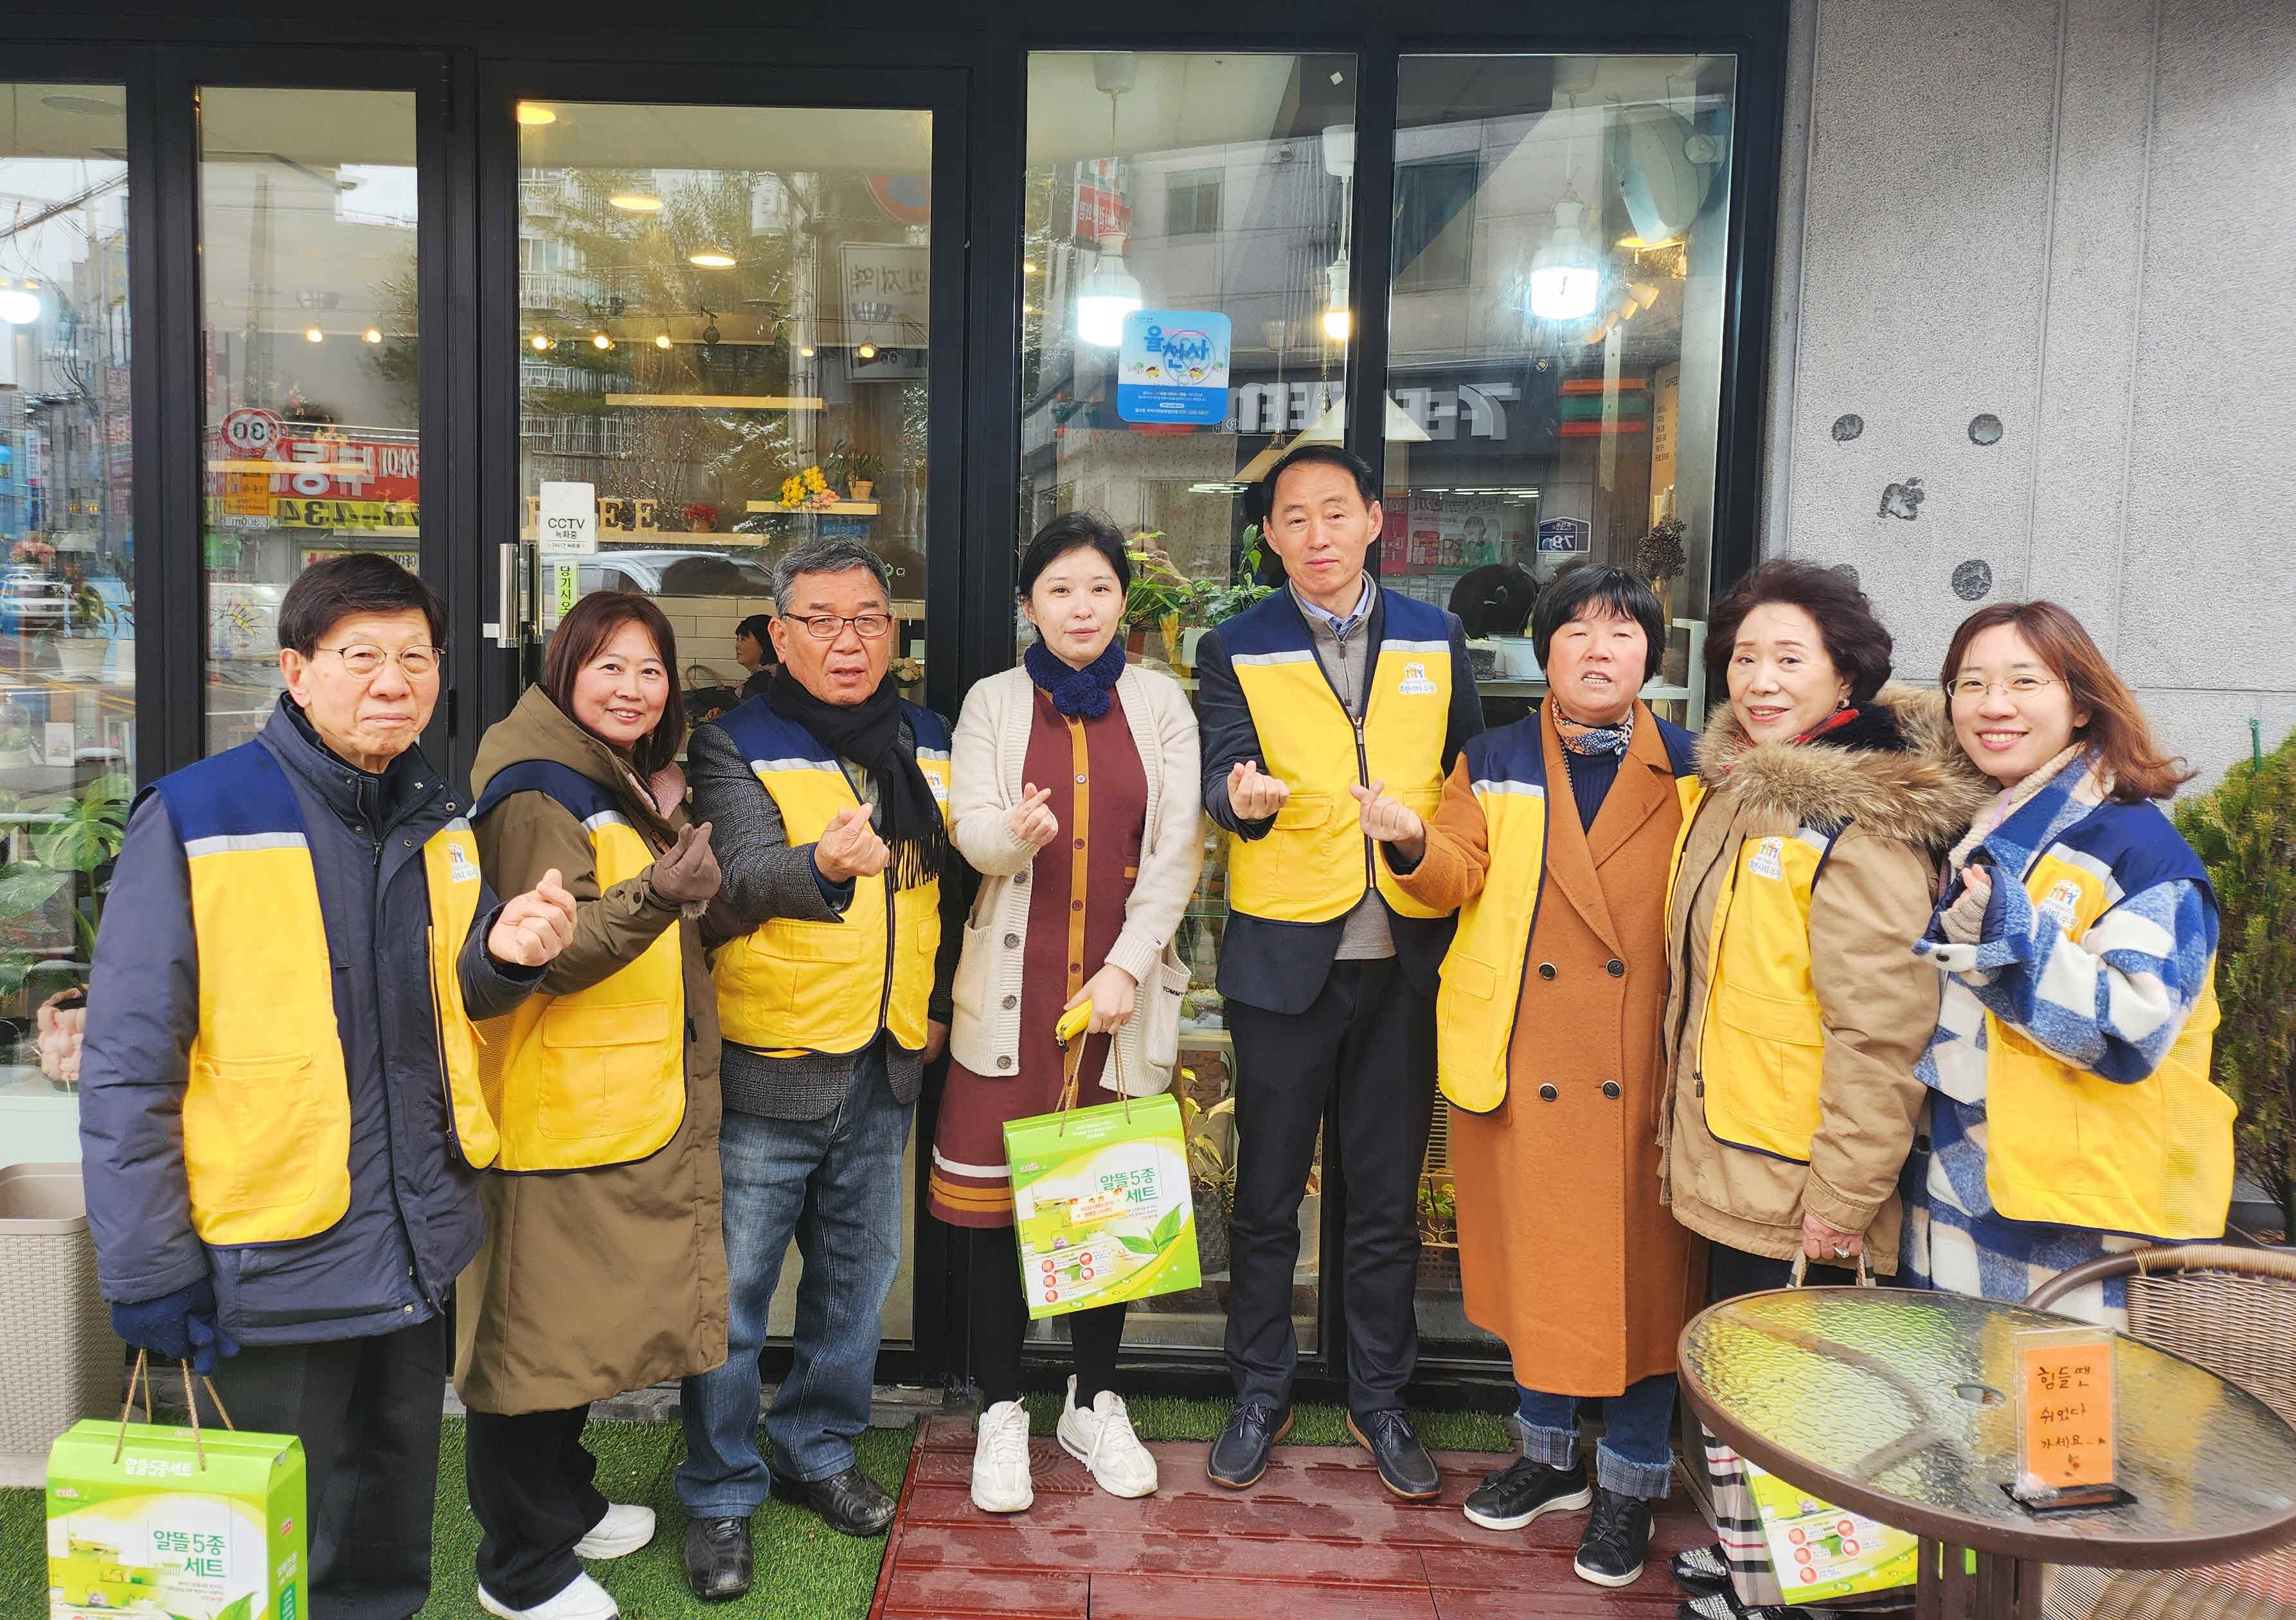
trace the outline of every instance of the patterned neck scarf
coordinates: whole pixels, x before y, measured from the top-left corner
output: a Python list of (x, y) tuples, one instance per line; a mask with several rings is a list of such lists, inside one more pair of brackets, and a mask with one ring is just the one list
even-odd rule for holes
[(1817, 725), (1790, 740), (1790, 746), (1807, 743), (1850, 724), (1858, 718), (1861, 710), (1853, 707), (1845, 707), (1836, 711)]
[(1571, 718), (1557, 707), (1554, 716), (1560, 740), (1565, 752), (1586, 757), (1613, 755), (1623, 757), (1630, 743), (1634, 727), (1634, 712), (1631, 708), (1621, 721), (1611, 726), (1588, 726)]
[(1126, 666), (1126, 649), (1120, 637), (1112, 641), (1093, 662), (1078, 669), (1053, 654), (1041, 641), (1031, 642), (1023, 653), (1023, 663), (1033, 683), (1047, 693), (1059, 713), (1070, 717), (1101, 718), (1110, 710), (1111, 691)]

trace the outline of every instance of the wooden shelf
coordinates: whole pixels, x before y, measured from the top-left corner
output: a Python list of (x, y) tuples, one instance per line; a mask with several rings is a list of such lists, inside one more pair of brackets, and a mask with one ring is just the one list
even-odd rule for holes
[(810, 511), (835, 515), (876, 516), (882, 514), (882, 502), (840, 501), (824, 505), (793, 505), (778, 502), (751, 500), (746, 503), (748, 512), (792, 514)]

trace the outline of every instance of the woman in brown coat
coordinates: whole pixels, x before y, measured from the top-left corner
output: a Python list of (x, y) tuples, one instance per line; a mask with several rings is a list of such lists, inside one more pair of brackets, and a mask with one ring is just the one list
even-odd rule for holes
[[(1883, 1274), (1896, 1270), (1899, 1243), (1898, 1181), (1926, 1092), (1915, 1069), (1938, 1023), (1939, 978), (1911, 949), (1928, 926), (1939, 855), (1988, 798), (1988, 788), (1954, 741), (1940, 695), (1885, 686), (1892, 640), (1847, 577), (1816, 564), (1776, 559), (1759, 567), (1713, 608), (1707, 644), (1710, 690), (1727, 689), (1700, 746), (1701, 798), (1677, 860), (1667, 942), (1671, 988), (1663, 1026), (1670, 1085), (1664, 1123), (1664, 1190), (1677, 1219), (1709, 1240), (1709, 1298), (1787, 1286), (1795, 1257), (1814, 1264), (1808, 1280), (1847, 1284), (1861, 1257)], [(1679, 1555), (1676, 1574), (1716, 1616), (1728, 1614), (1725, 1583), (1749, 1610), (1782, 1602), (1734, 1454), (1709, 1439), (1721, 1546)]]
[[(1488, 1477), (1466, 1501), (1466, 1517), (1488, 1529), (1513, 1530), (1546, 1513), (1594, 1505), (1574, 1566), (1581, 1578), (1609, 1587), (1630, 1583), (1642, 1571), (1654, 1501), (1669, 1487), (1676, 1341), (1693, 1303), (1692, 1239), (1660, 1205), (1657, 1148), (1666, 891), (1693, 740), (1636, 699), (1665, 635), (1664, 613), (1647, 584), (1621, 569), (1587, 567), (1562, 574), (1538, 599), (1532, 632), (1552, 693), (1532, 716), (1472, 740), (1453, 771), (1423, 846), (1416, 815), (1383, 796), (1365, 812), (1407, 893), (1431, 906), (1462, 909), (1457, 936), (1443, 965), (1438, 1010), (1439, 1084), (1453, 1105), (1450, 1136), (1466, 1314), (1508, 1344), (1520, 1391), (1521, 1458)], [(1580, 1453), (1576, 1406), (1582, 1396), (1602, 1400), (1605, 1429), (1590, 1480)]]
[(579, 1443), (590, 1401), (716, 1367), (726, 1356), (727, 1305), (718, 1150), (719, 1039), (699, 917), (719, 887), (707, 826), (688, 826), (675, 755), (685, 732), (672, 631), (652, 602), (631, 593), (600, 592), (586, 597), (564, 618), (545, 653), (542, 680), (481, 741), (473, 781), (480, 863), (496, 880), (530, 884), (554, 869), (577, 900), (576, 934), (521, 1011), (487, 1028), (486, 1080), (504, 1134), (504, 1158), (482, 1185), (487, 1244), (458, 1286), (457, 1387), (468, 1408), (469, 1495), (484, 1533), (477, 1556), (480, 1605), (492, 1615), (606, 1620), (617, 1608), (578, 1560), (616, 1558), (644, 1545), (655, 1529), (651, 1509), (608, 1503), (591, 1484), (595, 1461)]

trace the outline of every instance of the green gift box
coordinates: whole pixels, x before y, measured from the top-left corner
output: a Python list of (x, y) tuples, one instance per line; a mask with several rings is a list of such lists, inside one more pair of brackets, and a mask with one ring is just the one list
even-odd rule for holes
[(1031, 1320), (1196, 1288), (1201, 1282), (1180, 1113), (1171, 1095), (1160, 1095), (1012, 1120), (1003, 1130), (1013, 1190), (1016, 1239)]
[(170, 1620), (299, 1620), (307, 1614), (306, 1469), (301, 1442), (293, 1436), (85, 1419), (52, 1444), (45, 1478), (51, 1620), (118, 1620), (122, 1612)]

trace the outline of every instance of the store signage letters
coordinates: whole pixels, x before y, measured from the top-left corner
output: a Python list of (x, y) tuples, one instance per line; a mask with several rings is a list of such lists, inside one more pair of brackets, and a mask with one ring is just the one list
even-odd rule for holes
[[(1505, 404), (1521, 398), (1516, 384), (1495, 381), (1457, 385), (1452, 388), (1406, 388), (1392, 391), (1395, 405), (1433, 440), (1447, 441), (1459, 438), (1463, 416), (1467, 437), (1505, 441), (1509, 430)], [(1279, 433), (1305, 430), (1334, 406), (1344, 408), (1345, 392), (1329, 382), (1249, 383), (1234, 389), (1237, 433)]]

